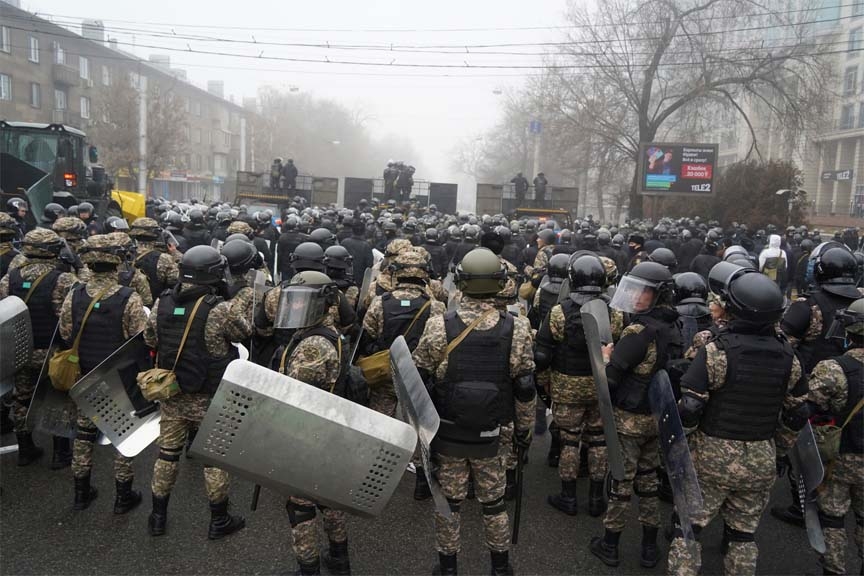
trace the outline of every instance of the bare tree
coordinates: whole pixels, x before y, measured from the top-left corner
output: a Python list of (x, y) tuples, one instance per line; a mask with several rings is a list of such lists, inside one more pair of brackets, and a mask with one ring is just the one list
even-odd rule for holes
[[(759, 136), (750, 115), (753, 106), (778, 119), (788, 131), (804, 130), (824, 100), (824, 85), (831, 72), (826, 56), (832, 52), (832, 43), (819, 41), (811, 24), (818, 16), (817, 10), (791, 9), (788, 2), (759, 3), (749, 0), (598, 0), (596, 9), (589, 11), (584, 2), (572, 1), (568, 19), (573, 28), (566, 43), (550, 65), (559, 80), (550, 100), (575, 127), (627, 155), (635, 165), (640, 143), (653, 141), (661, 134), (676, 134), (676, 128), (692, 128), (692, 114), (703, 114), (713, 109), (731, 108), (744, 120), (751, 137), (750, 153), (759, 154)], [(642, 215), (641, 201), (636, 192), (635, 170), (630, 191), (630, 216)], [(766, 29), (779, 32), (772, 41)]]

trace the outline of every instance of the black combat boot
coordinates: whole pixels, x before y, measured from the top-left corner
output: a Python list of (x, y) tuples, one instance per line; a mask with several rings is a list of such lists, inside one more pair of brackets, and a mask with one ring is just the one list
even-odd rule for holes
[(298, 561), (298, 570), (295, 574), (298, 576), (309, 576), (320, 575), (320, 559), (317, 559), (312, 562), (306, 563)]
[(164, 535), (166, 531), (167, 515), (167, 511), (170, 494), (163, 497), (159, 497), (154, 494), (152, 497), (152, 510), (148, 520), (148, 531), (151, 536), (157, 536)]
[(491, 561), (491, 576), (513, 576), (514, 572), (512, 567), (509, 563), (509, 552), (507, 551), (502, 552), (490, 551)]
[(506, 469), (506, 480), (505, 493), (504, 498), (509, 501), (515, 499), (517, 490), (516, 479), (516, 470)]
[(0, 404), (0, 434), (6, 434), (14, 431), (14, 423), (11, 417), (10, 418), (11, 407), (4, 402)]
[(114, 514), (124, 514), (130, 511), (139, 505), (142, 499), (141, 492), (132, 490), (133, 480), (123, 481), (115, 480), (116, 492), (114, 507)]
[(68, 438), (60, 436), (53, 436), (53, 447), (51, 467), (52, 470), (59, 470), (70, 466), (73, 458), (72, 441)]
[(97, 497), (97, 490), (91, 486), (90, 481), (91, 477), (88, 473), (86, 476), (74, 478), (74, 486), (75, 496), (73, 508), (75, 510), (84, 510), (89, 507), (90, 503)]
[(433, 576), (457, 576), (457, 554), (449, 555), (438, 552), (439, 562), (432, 571)]
[(210, 502), (211, 518), (207, 537), (211, 540), (217, 540), (229, 535), (245, 527), (245, 519), (240, 516), (233, 516), (228, 514), (229, 500), (227, 497), (222, 501), (217, 503)]
[(800, 527), (804, 527), (804, 520), (801, 508), (793, 504), (786, 507), (772, 507), (770, 511), (771, 515), (785, 523)]
[(577, 480), (561, 480), (562, 489), (561, 493), (548, 496), (547, 501), (551, 506), (568, 515), (574, 516), (578, 514), (577, 501)]
[(418, 466), (416, 469), (416, 473), (414, 493), (414, 499), (420, 501), (426, 500), (432, 497), (432, 494), (426, 477), (424, 468)]
[(546, 417), (546, 406), (542, 402), (538, 401), (536, 406), (535, 415), (535, 425), (534, 434), (536, 438), (545, 434), (547, 428)]
[(588, 507), (589, 515), (593, 517), (598, 517), (604, 513), (606, 509), (606, 503), (604, 497), (604, 488), (605, 482), (601, 480), (598, 481), (590, 480), (589, 489), (589, 502)]
[(620, 564), (618, 548), (621, 533), (609, 531), (607, 528), (603, 537), (593, 537), (590, 543), (590, 550), (596, 556), (606, 565), (612, 567), (616, 567)]
[(31, 432), (17, 432), (16, 434), (18, 447), (18, 453), (17, 466), (26, 466), (39, 459), (44, 451), (33, 443)]
[(557, 468), (559, 466), (561, 447), (561, 443), (560, 428), (550, 426), (550, 439), (551, 439), (549, 452), (547, 456), (547, 463), (549, 467)]
[(340, 542), (336, 542), (329, 540), (329, 554), (324, 554), (324, 563), (331, 575), (347, 576), (351, 574), (350, 564), (348, 550), (348, 541)]
[(657, 545), (657, 535), (660, 528), (642, 525), (642, 536), (640, 560), (640, 565), (645, 568), (653, 568), (657, 565), (659, 558), (659, 553)]

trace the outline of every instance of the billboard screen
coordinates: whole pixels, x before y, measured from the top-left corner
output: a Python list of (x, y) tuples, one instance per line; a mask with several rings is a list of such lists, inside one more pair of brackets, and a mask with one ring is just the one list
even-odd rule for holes
[(648, 143), (640, 145), (640, 193), (651, 195), (677, 195), (710, 196), (714, 194), (714, 177), (717, 154), (717, 144)]

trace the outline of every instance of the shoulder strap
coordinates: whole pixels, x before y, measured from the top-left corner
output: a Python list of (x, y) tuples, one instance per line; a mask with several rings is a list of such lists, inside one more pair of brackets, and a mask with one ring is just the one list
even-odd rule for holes
[[(24, 299), (24, 303), (27, 304), (30, 298), (36, 289), (43, 279), (53, 272), (55, 270), (49, 270), (38, 277), (31, 285)], [(23, 274), (22, 277), (23, 280)]]
[(447, 346), (445, 350), (445, 357), (449, 355), (468, 335), (472, 331), (487, 317), (492, 313), (497, 313), (498, 309), (492, 309), (479, 316), (472, 322), (455, 338)]
[(862, 407), (864, 407), (864, 397), (862, 397), (847, 417), (841, 427), (841, 429), (845, 428), (846, 426), (857, 413), (861, 411)]
[(207, 295), (205, 294), (198, 298), (194, 306), (189, 319), (187, 322), (175, 359), (172, 369), (174, 371), (181, 355), (189, 332), (191, 328), (191, 325), (194, 319), (200, 304), (204, 300)]
[[(100, 301), (102, 297), (109, 288), (106, 288), (97, 294), (91, 301), (86, 311), (73, 344), (72, 349), (77, 355), (77, 352), (82, 334), (87, 321), (96, 303)], [(81, 289), (86, 293), (86, 284)]]
[(431, 299), (427, 299), (424, 304), (418, 311), (413, 318), (407, 329), (403, 332), (403, 336), (407, 336), (411, 331), (422, 314), (430, 307), (431, 303)]

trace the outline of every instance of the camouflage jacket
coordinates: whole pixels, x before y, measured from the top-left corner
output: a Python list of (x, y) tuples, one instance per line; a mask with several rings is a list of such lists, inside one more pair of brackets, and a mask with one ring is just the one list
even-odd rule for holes
[[(366, 314), (363, 320), (363, 326), (364, 330), (369, 337), (373, 339), (379, 338), (383, 332), (384, 324), (384, 314), (381, 296), (376, 296), (372, 301)], [(413, 284), (403, 283), (398, 285), (391, 293), (394, 298), (406, 300), (411, 300), (419, 297), (426, 292), (423, 287)], [(442, 316), (446, 310), (444, 304), (433, 298), (430, 304), (430, 314), (429, 319), (436, 316)]]
[[(147, 317), (141, 297), (136, 291), (128, 298), (122, 317), (123, 336), (127, 340), (145, 329)], [(117, 272), (109, 272), (105, 273), (91, 273), (85, 288), (87, 295), (92, 298), (102, 293), (100, 301), (110, 297), (120, 290), (122, 286), (117, 282)], [(72, 306), (73, 294), (70, 290), (63, 302), (59, 320), (59, 333), (61, 337), (70, 346), (76, 335), (72, 333), (73, 327)], [(123, 343), (117, 343), (118, 347)]]
[[(827, 359), (818, 363), (809, 377), (809, 391), (807, 400), (817, 405), (821, 412), (835, 415), (843, 413), (847, 404), (848, 388), (847, 379), (840, 364), (835, 359)], [(844, 355), (852, 357), (860, 362), (864, 362), (864, 348), (856, 348), (847, 351)]]

